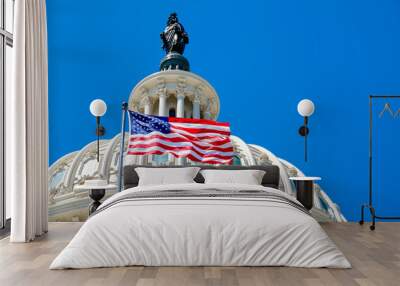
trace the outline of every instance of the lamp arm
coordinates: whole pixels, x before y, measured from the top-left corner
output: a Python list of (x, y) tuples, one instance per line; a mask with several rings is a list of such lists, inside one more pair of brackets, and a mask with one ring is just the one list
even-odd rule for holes
[(308, 126), (308, 116), (305, 116), (304, 119), (305, 134), (304, 135), (304, 148), (305, 162), (307, 162), (308, 156), (308, 143), (307, 139), (309, 131)]
[(308, 156), (308, 151), (307, 136), (308, 138), (307, 132), (304, 138), (305, 142), (304, 140), (305, 146), (304, 145), (305, 151), (304, 155), (305, 153), (305, 162), (307, 162)]
[(100, 146), (99, 142), (100, 136), (100, 116), (96, 116), (96, 122), (97, 128), (96, 126), (97, 142), (97, 162), (99, 162), (99, 152)]

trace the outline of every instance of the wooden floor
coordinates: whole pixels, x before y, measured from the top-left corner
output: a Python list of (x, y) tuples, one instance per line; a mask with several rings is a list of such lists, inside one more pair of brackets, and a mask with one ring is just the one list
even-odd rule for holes
[(82, 223), (50, 223), (50, 231), (46, 236), (32, 243), (26, 244), (10, 244), (7, 237), (0, 241), (0, 286), (35, 285), (69, 286), (82, 285), (131, 285), (142, 286), (165, 285), (169, 286), (190, 285), (225, 285), (229, 286), (240, 285), (246, 286), (277, 285), (368, 285), (380, 285), (385, 286), (400, 285), (400, 223), (379, 223), (375, 232), (369, 231), (368, 226), (360, 226), (356, 224), (337, 224), (333, 223), (323, 224), (324, 228), (351, 262), (354, 268), (348, 270), (330, 269), (311, 269), (280, 267), (137, 267), (109, 268), (82, 270), (48, 270), (48, 266), (54, 258), (74, 235), (80, 227)]

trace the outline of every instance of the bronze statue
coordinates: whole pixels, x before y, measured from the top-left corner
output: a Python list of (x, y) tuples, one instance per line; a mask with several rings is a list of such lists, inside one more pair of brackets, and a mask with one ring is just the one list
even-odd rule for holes
[(167, 25), (162, 33), (160, 34), (163, 44), (162, 48), (164, 49), (167, 54), (172, 52), (176, 52), (182, 55), (185, 49), (185, 45), (189, 43), (189, 39), (187, 34), (184, 29), (183, 25), (179, 22), (176, 13), (171, 13), (167, 21)]

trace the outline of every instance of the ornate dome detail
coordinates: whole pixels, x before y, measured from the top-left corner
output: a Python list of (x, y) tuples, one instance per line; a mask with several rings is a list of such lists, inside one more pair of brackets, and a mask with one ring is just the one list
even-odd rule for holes
[[(84, 220), (87, 216), (87, 207), (89, 202), (87, 195), (76, 191), (75, 187), (83, 183), (87, 179), (95, 178), (99, 175), (113, 184), (117, 184), (117, 172), (118, 168), (120, 133), (111, 139), (101, 141), (100, 164), (97, 164), (95, 153), (95, 141), (87, 145), (79, 151), (73, 152), (64, 156), (55, 162), (49, 169), (49, 218), (54, 221), (61, 220)], [(257, 145), (247, 144), (240, 138), (236, 136), (232, 136), (231, 138), (234, 145), (235, 157), (240, 158), (235, 164), (248, 165), (268, 165), (272, 164), (280, 167), (280, 172), (281, 178), (280, 189), (285, 192), (291, 195), (295, 195), (295, 189), (293, 184), (288, 178), (293, 175), (301, 176), (305, 175), (292, 164), (282, 159), (277, 157), (271, 152), (265, 148)], [(315, 187), (314, 207), (311, 211), (313, 216), (320, 221), (337, 221), (341, 222), (346, 220), (339, 208), (320, 187), (317, 183)], [(143, 162), (143, 158), (126, 157), (125, 164), (139, 163), (156, 164), (156, 161)], [(174, 164), (177, 163), (166, 156), (167, 164)], [(115, 191), (109, 191), (106, 196), (112, 195)], [(125, 143), (125, 148), (127, 147), (128, 139)]]

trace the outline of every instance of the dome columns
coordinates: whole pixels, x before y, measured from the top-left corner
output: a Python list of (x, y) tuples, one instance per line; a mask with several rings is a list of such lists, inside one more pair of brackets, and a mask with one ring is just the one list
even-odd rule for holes
[(199, 119), (200, 117), (200, 103), (201, 91), (201, 87), (198, 87), (195, 92), (192, 103), (193, 105), (193, 118), (195, 119)]
[(213, 103), (213, 100), (211, 99), (207, 99), (207, 103), (205, 112), (204, 113), (204, 118), (207, 119), (211, 119), (211, 107)]
[(176, 117), (180, 118), (184, 118), (185, 116), (185, 86), (186, 88), (185, 78), (180, 78), (178, 81), (176, 93), (177, 100), (176, 111)]
[(152, 104), (152, 100), (148, 93), (149, 92), (145, 89), (142, 89), (142, 99), (140, 105), (143, 109), (144, 114), (151, 114)]
[(193, 73), (180, 70), (168, 70), (155, 73), (149, 76), (138, 83), (132, 91), (129, 100), (129, 109), (134, 111), (141, 112), (146, 114), (162, 116), (170, 116), (192, 118), (204, 118), (217, 120), (219, 112), (219, 99), (217, 94), (211, 85), (205, 80), (199, 76)]
[(168, 99), (166, 87), (165, 82), (163, 78), (158, 78), (157, 90), (156, 94), (158, 95), (159, 104), (158, 107), (159, 107), (158, 111), (158, 115), (161, 116), (167, 116), (167, 99)]
[(151, 100), (149, 96), (148, 95), (144, 97), (142, 103), (144, 107), (144, 114), (151, 114)]
[(160, 94), (159, 95), (159, 108), (158, 115), (161, 116), (167, 116), (167, 98), (168, 98), (166, 93), (162, 93)]
[(181, 93), (177, 95), (177, 102), (176, 113), (176, 117), (180, 118), (184, 118), (185, 116), (184, 111), (186, 110), (184, 109), (185, 103), (185, 94), (183, 93)]

